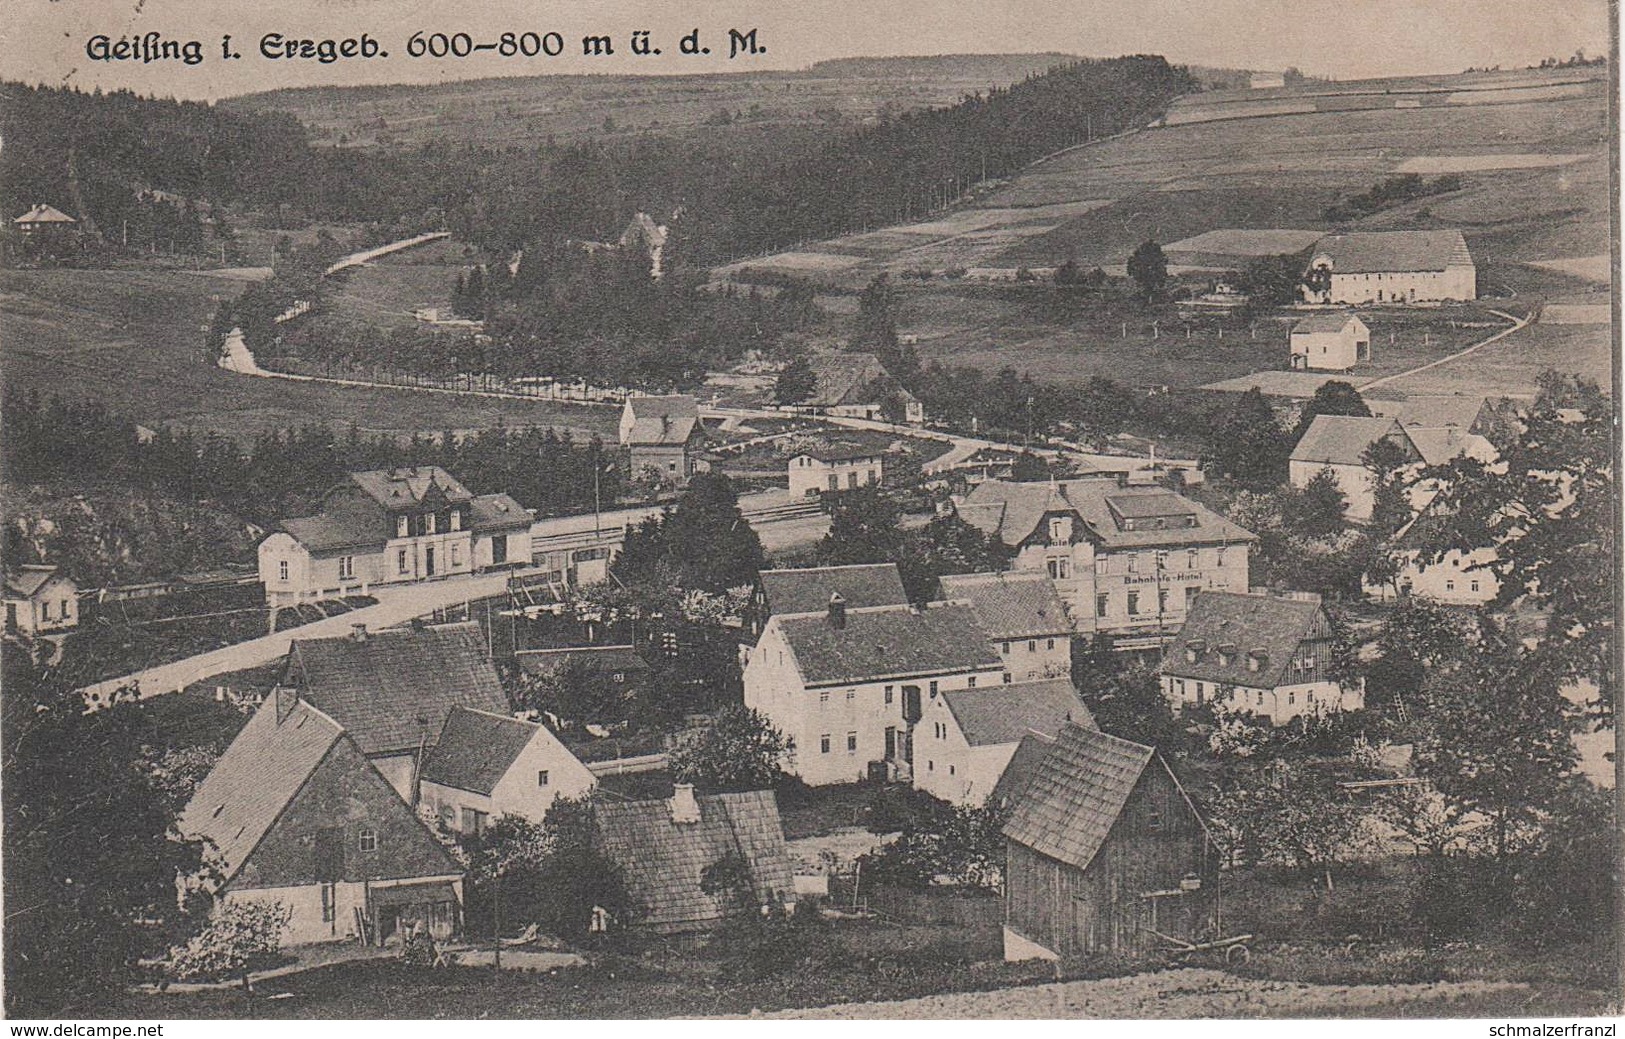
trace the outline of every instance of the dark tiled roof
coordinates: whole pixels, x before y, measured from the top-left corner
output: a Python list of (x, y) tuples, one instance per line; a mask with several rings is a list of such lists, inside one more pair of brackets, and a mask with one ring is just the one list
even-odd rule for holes
[[(1285, 683), (1294, 656), (1305, 639), (1330, 637), (1330, 627), (1320, 602), (1270, 596), (1206, 590), (1197, 595), (1179, 635), (1165, 647), (1161, 669), (1166, 675), (1269, 690)], [(1230, 664), (1222, 664), (1219, 646), (1229, 647)], [(1259, 671), (1250, 671), (1249, 656), (1258, 653)], [(1196, 662), (1187, 661), (1187, 651), (1197, 653)]]
[(1392, 418), (1405, 427), (1444, 428), (1455, 427), (1470, 431), (1485, 411), (1489, 402), (1483, 396), (1441, 394), (1418, 396), (1392, 400), (1372, 397), (1366, 401), (1373, 415)]
[(879, 403), (880, 388), (897, 393), (904, 401), (914, 401), (913, 395), (897, 384), (874, 354), (861, 352), (838, 352), (811, 357), (809, 363), (815, 375), (815, 392), (803, 403), (817, 407), (830, 407), (842, 405), (862, 405)]
[(1087, 868), (1105, 841), (1139, 779), (1155, 756), (1155, 749), (1077, 725), (1067, 725), (1038, 766), (1004, 829), (1006, 837), (1039, 853), (1079, 869)]
[[(1251, 542), (1256, 536), (1195, 502), (1158, 487), (1122, 487), (1113, 479), (1094, 478), (1049, 482), (1014, 482), (990, 479), (976, 486), (956, 509), (961, 518), (977, 528), (1001, 538), (1007, 546), (1018, 547), (1034, 536), (1045, 517), (1056, 512), (1072, 515), (1082, 520), (1084, 535), (1108, 550), (1155, 546)], [(1124, 530), (1118, 518), (1141, 508), (1140, 498), (1153, 500), (1143, 507), (1166, 511), (1151, 513), (1157, 516), (1177, 507), (1179, 514), (1195, 516), (1195, 526)]]
[(568, 666), (578, 663), (599, 673), (641, 675), (652, 669), (631, 645), (575, 647), (557, 649), (523, 650), (515, 652), (515, 662), (528, 674), (540, 676), (551, 675)]
[(970, 747), (1015, 743), (1032, 732), (1053, 738), (1068, 721), (1093, 729), (1097, 727), (1092, 715), (1079, 696), (1070, 679), (1059, 678), (947, 691), (941, 695)]
[(470, 530), (477, 534), (488, 533), (503, 530), (528, 529), (532, 522), (532, 516), (516, 500), (505, 493), (475, 496), (471, 502)]
[(838, 593), (846, 602), (849, 609), (906, 604), (908, 600), (896, 563), (860, 564), (786, 570), (763, 570), (759, 576), (769, 614), (794, 614), (818, 612), (826, 609), (832, 596)]
[(1020, 801), (1044, 759), (1055, 742), (1054, 738), (1030, 733), (1021, 738), (1007, 765), (989, 796), (988, 803), (994, 806), (1010, 806)]
[(351, 473), (350, 480), (381, 505), (389, 509), (401, 508), (420, 503), (434, 486), (450, 502), (468, 502), (474, 497), (459, 481), (439, 466), (417, 466), (392, 469)]
[(884, 607), (865, 610), (847, 609), (844, 628), (834, 628), (824, 612), (776, 617), (795, 656), (804, 682), (809, 685), (855, 683), (913, 676), (924, 676), (999, 668), (1001, 661), (969, 606), (939, 605), (917, 611), (904, 607)]
[(1334, 415), (1317, 415), (1292, 451), (1290, 460), (1331, 465), (1361, 466), (1363, 454), (1371, 444), (1388, 437), (1395, 437), (1408, 450), (1414, 452), (1414, 446), (1404, 431), (1393, 419)]
[(227, 880), (234, 876), (288, 804), (297, 795), (344, 732), (334, 720), (305, 702), (297, 702), (279, 724), (276, 699), (273, 695), (256, 711), (197, 789), (176, 825), (184, 835), (211, 840), (222, 858)]
[(694, 823), (673, 823), (670, 800), (656, 800), (625, 803), (599, 802), (593, 808), (601, 850), (620, 867), (632, 898), (644, 908), (640, 923), (657, 931), (671, 932), (703, 927), (724, 917), (725, 905), (700, 888), (703, 871), (733, 854), (743, 860), (751, 880), (753, 900), (760, 904), (788, 901), (793, 896), (793, 878), (775, 798), (770, 790), (696, 797), (701, 819)]
[(1294, 325), (1291, 331), (1292, 335), (1303, 334), (1339, 334), (1351, 323), (1363, 324), (1354, 314), (1346, 312), (1329, 312), (1316, 314), (1301, 320)]
[(968, 603), (991, 638), (996, 641), (1073, 633), (1074, 626), (1051, 580), (1043, 573), (1010, 572), (1006, 573), (983, 573), (943, 576), (939, 581), (941, 599)]
[(467, 791), (489, 795), (518, 757), (543, 727), (537, 724), (505, 716), (459, 706), (451, 709), (434, 747), (426, 756), (421, 776), (422, 780)]
[(353, 508), (346, 508), (339, 511), (322, 513), (314, 516), (289, 518), (281, 521), (279, 525), (309, 551), (318, 553), (350, 548), (383, 548), (393, 533), (387, 514), (381, 511), (371, 512)]
[(1459, 230), (1414, 231), (1365, 232), (1329, 235), (1317, 241), (1311, 253), (1312, 262), (1329, 259), (1333, 273), (1360, 273), (1442, 271), (1449, 266), (1470, 265), (1474, 262)]
[(5, 575), (5, 590), (9, 593), (23, 597), (30, 597), (39, 591), (46, 583), (59, 574), (58, 567), (43, 565), (23, 565)]
[(686, 443), (699, 425), (698, 403), (693, 397), (681, 395), (664, 396), (641, 396), (629, 398), (626, 405), (631, 408), (634, 420), (626, 439), (627, 444), (646, 446), (653, 445), (680, 445)]
[(300, 695), (334, 718), (368, 756), (415, 751), (423, 740), (432, 744), (452, 707), (463, 706), (505, 715), (509, 706), (476, 623), (461, 623), (424, 629), (376, 632), (359, 641), (352, 637), (293, 641), (290, 649), (286, 681), (300, 690)]

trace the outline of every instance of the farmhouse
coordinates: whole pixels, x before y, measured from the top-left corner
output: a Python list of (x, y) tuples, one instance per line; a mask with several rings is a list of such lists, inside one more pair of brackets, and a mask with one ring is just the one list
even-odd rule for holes
[(1156, 486), (1130, 487), (1109, 479), (1079, 479), (1062, 481), (1022, 483), (988, 480), (955, 503), (960, 518), (999, 539), (1016, 552), (1013, 570), (1049, 575), (1080, 632), (1111, 637), (1118, 649), (1156, 648), (1160, 636), (1177, 629), (1196, 594), (1203, 589), (1244, 590), (1248, 587), (1248, 556), (1256, 536), (1187, 498)]
[(1290, 332), (1290, 356), (1292, 369), (1348, 371), (1358, 363), (1371, 360), (1371, 330), (1353, 313), (1316, 314), (1298, 322)]
[(182, 834), (210, 842), (222, 871), (213, 892), (217, 902), (282, 902), (293, 914), (283, 938), (291, 944), (331, 941), (360, 935), (361, 920), (380, 942), (406, 927), (422, 924), (437, 938), (448, 938), (459, 926), (463, 870), (333, 718), (287, 689), (278, 689), (255, 713), (197, 789), (176, 825)]
[(815, 376), (815, 389), (811, 396), (793, 407), (810, 413), (878, 420), (887, 418), (887, 402), (891, 401), (900, 409), (902, 421), (913, 424), (924, 423), (923, 404), (893, 378), (874, 354), (859, 352), (842, 352), (814, 356), (809, 360)]
[(801, 452), (789, 459), (787, 466), (788, 487), (791, 495), (799, 497), (879, 485), (883, 478), (883, 451), (854, 444), (837, 444), (828, 447), (816, 448)]
[(1393, 556), (1397, 568), (1389, 583), (1363, 582), (1363, 590), (1368, 596), (1384, 599), (1412, 596), (1443, 605), (1477, 607), (1491, 603), (1500, 592), (1501, 582), (1494, 565), (1499, 557), (1494, 547), (1486, 546), (1464, 551), (1452, 547), (1436, 559), (1424, 556), (1421, 547), (1428, 532), (1442, 520), (1437, 503), (1439, 487), (1422, 488), (1418, 496), (1418, 514), (1395, 534)]
[(277, 687), (329, 715), (343, 727), (363, 754), (372, 761), (401, 797), (411, 801), (425, 752), (434, 747), (450, 712), (458, 706), (506, 716), (508, 704), (477, 623), (469, 622), (427, 628), (370, 633), (358, 624), (351, 635), (338, 638), (293, 640)]
[(1464, 455), (1488, 462), (1494, 461), (1497, 452), (1487, 439), (1457, 427), (1403, 426), (1393, 418), (1318, 415), (1289, 455), (1289, 483), (1300, 489), (1307, 486), (1321, 470), (1329, 468), (1346, 499), (1345, 517), (1356, 523), (1371, 520), (1377, 476), (1363, 461), (1369, 447), (1382, 440), (1396, 446), (1408, 465), (1440, 465)]
[(939, 599), (969, 604), (998, 651), (1005, 668), (1007, 682), (1062, 677), (1070, 674), (1074, 624), (1048, 575), (1034, 572), (948, 574), (939, 579)]
[(1363, 708), (1363, 680), (1338, 678), (1334, 664), (1334, 632), (1317, 594), (1296, 592), (1279, 597), (1261, 591), (1244, 594), (1205, 591), (1197, 599), (1179, 635), (1164, 650), (1161, 667), (1162, 689), (1174, 710), (1213, 702), (1277, 726), (1297, 718)]
[(620, 445), (628, 451), (630, 471), (636, 477), (649, 471), (657, 472), (662, 481), (682, 486), (703, 466), (700, 457), (703, 451), (704, 433), (695, 398), (682, 395), (629, 397), (624, 405), (619, 427)]
[(544, 726), (505, 715), (458, 706), (450, 710), (433, 748), (427, 752), (419, 781), (418, 803), (427, 806), (447, 829), (467, 834), (481, 834), (490, 820), (508, 814), (539, 824), (557, 797), (579, 798), (595, 786), (593, 774)]
[(13, 220), (13, 225), (18, 232), (25, 236), (41, 236), (69, 232), (77, 229), (80, 221), (48, 204), (36, 203), (26, 212)]
[(1148, 956), (1170, 945), (1165, 937), (1195, 942), (1217, 926), (1220, 906), (1219, 877), (1220, 852), (1197, 809), (1156, 749), (1069, 723), (1037, 767), (1004, 830), (1007, 841), (1005, 956), (1007, 960), (1078, 958), (1097, 955)]
[(1003, 664), (970, 606), (939, 604), (917, 609), (902, 605), (852, 609), (837, 595), (821, 612), (771, 616), (744, 667), (744, 701), (795, 742), (786, 770), (812, 785), (853, 782), (877, 771), (906, 780), (918, 766), (912, 738), (925, 704), (947, 690), (1002, 685)]
[(916, 738), (916, 762), (924, 763), (914, 771), (914, 786), (954, 805), (981, 806), (991, 797), (1024, 738), (1034, 736), (1053, 741), (1068, 721), (1093, 728), (1097, 726), (1069, 678), (1052, 678), (1004, 685), (947, 691), (926, 702)]
[[(764, 912), (774, 907), (793, 909), (795, 901), (793, 876), (774, 794), (768, 790), (697, 796), (690, 784), (678, 784), (671, 799), (628, 802), (599, 801), (592, 806), (596, 841), (601, 852), (619, 867), (631, 898), (643, 911), (633, 924), (660, 935), (707, 930), (737, 910)], [(710, 882), (728, 876), (748, 891)]]
[(752, 637), (759, 637), (769, 618), (775, 615), (804, 614), (824, 611), (833, 598), (840, 598), (848, 610), (885, 606), (904, 606), (909, 601), (896, 563), (879, 563), (759, 571), (748, 611), (749, 629)]
[(1476, 299), (1476, 267), (1461, 232), (1457, 230), (1364, 232), (1328, 235), (1316, 243), (1311, 252), (1304, 295), (1307, 302), (1352, 304), (1469, 301)]
[(506, 494), (475, 495), (438, 465), (352, 473), (324, 496), (319, 514), (286, 519), (258, 547), (258, 567), (269, 605), (280, 606), (307, 600), (368, 593), (372, 586), (417, 581), (447, 575), (468, 574), (493, 567), (529, 562), (531, 514)]
[(57, 567), (46, 565), (25, 565), (8, 570), (4, 580), (5, 631), (29, 636), (61, 634), (77, 628), (79, 617), (76, 583)]

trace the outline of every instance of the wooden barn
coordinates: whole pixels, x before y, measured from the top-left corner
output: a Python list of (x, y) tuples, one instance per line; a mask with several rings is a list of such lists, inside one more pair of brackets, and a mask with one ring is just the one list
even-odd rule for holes
[(1173, 945), (1172, 939), (1194, 941), (1216, 934), (1220, 925), (1219, 850), (1194, 804), (1155, 749), (1074, 724), (1067, 724), (1020, 796), (1004, 832), (1007, 839), (1005, 959), (1077, 959), (1097, 955), (1146, 956)]

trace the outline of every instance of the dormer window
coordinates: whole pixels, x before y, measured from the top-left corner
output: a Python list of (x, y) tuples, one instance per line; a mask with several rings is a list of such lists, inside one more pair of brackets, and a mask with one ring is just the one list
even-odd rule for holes
[(461, 530), (461, 511), (454, 509), (450, 512), (448, 522), (450, 531), (455, 532)]
[(435, 534), (437, 531), (436, 522), (437, 518), (435, 513), (429, 512), (424, 514), (425, 530), (426, 534)]
[(1051, 544), (1063, 544), (1070, 541), (1070, 522), (1068, 518), (1058, 516), (1049, 518), (1049, 540)]

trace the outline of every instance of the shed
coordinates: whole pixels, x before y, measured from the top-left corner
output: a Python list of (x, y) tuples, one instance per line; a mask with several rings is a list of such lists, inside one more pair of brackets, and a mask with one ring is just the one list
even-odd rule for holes
[(1371, 331), (1354, 313), (1339, 312), (1319, 314), (1301, 320), (1293, 328), (1290, 335), (1290, 359), (1293, 370), (1349, 371), (1357, 364), (1371, 360)]

